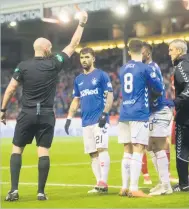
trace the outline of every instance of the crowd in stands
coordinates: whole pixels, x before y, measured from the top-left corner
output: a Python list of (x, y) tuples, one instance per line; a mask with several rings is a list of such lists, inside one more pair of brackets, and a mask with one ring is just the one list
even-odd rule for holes
[[(55, 109), (56, 117), (66, 117), (72, 98), (73, 85), (73, 81), (76, 76), (82, 72), (82, 69), (80, 65), (79, 59), (79, 55), (76, 53), (72, 56), (69, 67), (62, 71), (59, 76), (59, 80), (57, 86), (55, 101)], [(119, 108), (121, 99), (119, 78), (118, 77), (119, 69), (122, 64), (123, 60), (122, 49), (114, 48), (116, 49), (103, 50), (96, 53), (96, 67), (102, 69), (108, 73), (111, 79), (114, 91), (114, 102), (110, 114), (115, 115), (119, 114)], [(159, 65), (161, 69), (164, 79), (165, 86), (167, 94), (167, 97), (172, 98), (173, 96), (173, 91), (171, 87), (171, 78), (170, 78), (173, 73), (173, 69), (171, 61), (168, 55), (168, 46), (165, 44), (160, 44), (158, 45), (154, 45), (153, 58)], [(21, 96), (22, 92), (20, 87), (14, 96), (11, 100), (7, 113), (9, 119), (13, 119), (17, 117), (21, 107)], [(2, 97), (8, 84), (11, 78), (14, 69), (2, 69), (1, 76), (1, 95)], [(80, 113), (80, 110), (78, 110), (77, 117)]]

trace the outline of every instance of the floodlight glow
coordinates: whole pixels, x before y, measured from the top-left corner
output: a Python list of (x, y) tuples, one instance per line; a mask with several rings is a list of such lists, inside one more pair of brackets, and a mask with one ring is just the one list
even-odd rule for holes
[(52, 23), (58, 23), (60, 22), (56, 19), (48, 18), (43, 18), (41, 19), (43, 22)]
[(81, 13), (79, 12), (77, 12), (74, 17), (75, 19), (79, 19)]
[(13, 21), (8, 24), (12, 27), (15, 27), (17, 24), (17, 22), (15, 21)]
[(154, 10), (159, 11), (161, 11), (165, 10), (166, 6), (166, 4), (165, 0), (153, 0), (153, 4)]
[(62, 22), (66, 23), (70, 22), (70, 20), (69, 16), (65, 13), (61, 13), (59, 16), (59, 18)]
[(149, 4), (147, 3), (142, 3), (140, 6), (141, 10), (144, 12), (148, 12), (149, 8)]
[(123, 16), (127, 13), (125, 12), (127, 12), (125, 7), (121, 5), (120, 5), (116, 7), (115, 11), (118, 15)]

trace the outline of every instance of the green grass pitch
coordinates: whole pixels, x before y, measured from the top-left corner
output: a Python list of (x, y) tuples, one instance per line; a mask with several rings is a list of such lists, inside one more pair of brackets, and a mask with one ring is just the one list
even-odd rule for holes
[[(110, 186), (108, 194), (96, 194), (90, 195), (86, 192), (93, 187), (89, 186), (95, 184), (95, 179), (91, 170), (89, 156), (83, 153), (83, 146), (82, 139), (77, 137), (66, 137), (64, 138), (55, 138), (52, 148), (50, 152), (51, 156), (51, 168), (46, 188), (46, 192), (49, 198), (48, 201), (41, 202), (36, 200), (37, 190), (37, 165), (38, 161), (36, 148), (35, 144), (27, 146), (23, 155), (23, 167), (21, 171), (19, 191), (20, 200), (16, 202), (4, 202), (4, 199), (10, 187), (9, 163), (11, 151), (11, 139), (3, 139), (1, 142), (1, 190), (1, 207), (4, 208), (189, 208), (189, 193), (175, 193), (171, 195), (154, 197), (145, 199), (121, 197), (118, 196), (119, 188), (118, 188), (121, 184), (121, 166), (120, 161), (123, 155), (123, 147), (117, 143), (117, 137), (110, 137), (109, 150), (110, 156), (112, 161), (109, 176), (109, 184)], [(153, 181), (153, 186), (157, 184), (158, 178), (150, 159), (148, 160), (149, 172)], [(171, 162), (171, 174), (176, 177), (175, 158), (175, 154), (174, 147), (172, 147)], [(143, 178), (141, 175), (140, 180), (140, 186), (145, 192), (149, 192), (150, 186), (143, 185)]]

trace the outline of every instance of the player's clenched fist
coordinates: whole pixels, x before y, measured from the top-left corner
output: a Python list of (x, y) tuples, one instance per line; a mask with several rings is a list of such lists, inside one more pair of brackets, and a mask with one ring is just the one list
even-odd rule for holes
[(71, 119), (67, 119), (64, 127), (66, 133), (69, 135), (69, 128), (71, 123)]

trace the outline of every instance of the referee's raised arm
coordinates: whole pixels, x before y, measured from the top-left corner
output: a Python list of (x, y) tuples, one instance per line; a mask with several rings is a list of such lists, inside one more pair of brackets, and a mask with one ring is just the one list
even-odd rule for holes
[(67, 54), (70, 58), (71, 56), (75, 51), (75, 50), (79, 44), (83, 33), (84, 27), (87, 21), (88, 17), (87, 13), (84, 11), (83, 10), (80, 14), (79, 19), (79, 24), (75, 32), (69, 45), (64, 48), (63, 51), (66, 55)]
[(88, 19), (88, 15), (87, 12), (83, 11), (81, 11), (79, 17), (79, 23), (77, 28), (72, 38), (70, 43), (63, 49), (61, 53), (55, 55), (54, 58), (55, 58), (54, 60), (56, 64), (56, 66), (59, 71), (63, 69), (64, 67), (64, 65), (67, 61), (72, 55), (75, 51), (79, 44), (84, 30), (85, 25)]

